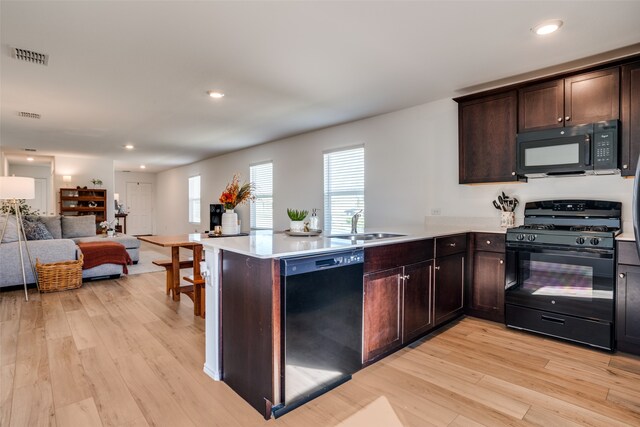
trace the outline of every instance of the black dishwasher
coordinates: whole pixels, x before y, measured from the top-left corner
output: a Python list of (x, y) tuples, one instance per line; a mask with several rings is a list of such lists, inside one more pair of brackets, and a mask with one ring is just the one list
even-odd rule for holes
[(277, 417), (326, 392), (350, 379), (352, 374), (361, 368), (362, 360), (362, 317), (364, 252), (361, 248), (347, 251), (335, 252), (303, 257), (285, 258), (281, 260), (281, 277), (283, 302), (282, 321), (284, 338), (282, 351), (284, 363), (284, 405), (274, 408), (273, 413)]

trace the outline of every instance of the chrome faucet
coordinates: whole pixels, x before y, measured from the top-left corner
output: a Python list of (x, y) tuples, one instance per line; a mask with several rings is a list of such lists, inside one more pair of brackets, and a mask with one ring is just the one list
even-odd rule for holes
[(357, 234), (357, 227), (358, 221), (361, 216), (361, 214), (363, 210), (360, 210), (353, 215), (351, 219), (351, 234)]

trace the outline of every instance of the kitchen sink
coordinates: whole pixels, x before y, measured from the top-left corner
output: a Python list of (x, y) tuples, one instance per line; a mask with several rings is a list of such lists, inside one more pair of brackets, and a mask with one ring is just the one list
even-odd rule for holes
[(403, 234), (387, 233), (362, 233), (360, 234), (354, 234), (334, 235), (327, 236), (330, 238), (346, 239), (354, 241), (362, 240), (362, 241), (383, 239), (407, 236)]

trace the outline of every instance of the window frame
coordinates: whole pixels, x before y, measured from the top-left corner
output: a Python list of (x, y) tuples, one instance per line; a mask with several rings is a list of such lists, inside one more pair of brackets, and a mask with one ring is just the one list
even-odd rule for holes
[[(273, 204), (274, 200), (273, 189), (273, 176), (274, 164), (273, 160), (264, 161), (250, 164), (250, 181), (252, 184), (256, 184), (255, 180), (252, 177), (252, 173), (255, 169), (254, 168), (267, 165), (271, 165), (271, 184), (270, 182), (271, 192), (262, 194), (259, 193), (259, 188), (256, 187), (254, 193), (256, 199), (250, 202), (250, 230), (273, 230)], [(256, 204), (263, 200), (270, 200), (271, 204), (270, 221), (270, 227), (266, 227), (258, 226), (257, 209)]]
[[(201, 206), (202, 191), (201, 184), (201, 175), (199, 174), (197, 175), (193, 175), (188, 178), (188, 222), (191, 224), (202, 224)], [(197, 197), (192, 197), (192, 180), (197, 179), (197, 184), (199, 191)], [(196, 200), (198, 203), (198, 210), (194, 209), (194, 203)], [(195, 216), (193, 215), (197, 213), (197, 221), (194, 222)]]
[[(360, 210), (363, 210), (357, 228), (362, 229), (365, 223), (365, 203), (366, 181), (365, 144), (356, 145), (323, 151), (323, 201), (324, 219), (323, 224), (324, 228), (327, 233), (351, 233), (350, 223), (340, 226), (335, 226), (335, 215), (332, 215), (332, 201), (335, 196), (351, 196), (359, 199), (356, 206), (349, 210), (351, 213), (347, 214), (345, 210), (344, 219), (348, 218)], [(362, 188), (328, 192), (328, 187), (330, 186), (331, 172), (326, 169), (330, 166), (326, 163), (332, 154), (341, 153), (356, 150), (362, 150)]]

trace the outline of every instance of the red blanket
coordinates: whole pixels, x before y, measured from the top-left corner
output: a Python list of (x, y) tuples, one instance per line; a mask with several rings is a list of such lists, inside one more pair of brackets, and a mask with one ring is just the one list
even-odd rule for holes
[(128, 265), (134, 264), (131, 259), (124, 246), (121, 243), (105, 241), (106, 242), (82, 242), (77, 244), (83, 254), (84, 258), (83, 269), (88, 269), (100, 265), (109, 263), (123, 265), (123, 274), (128, 274), (127, 264)]

